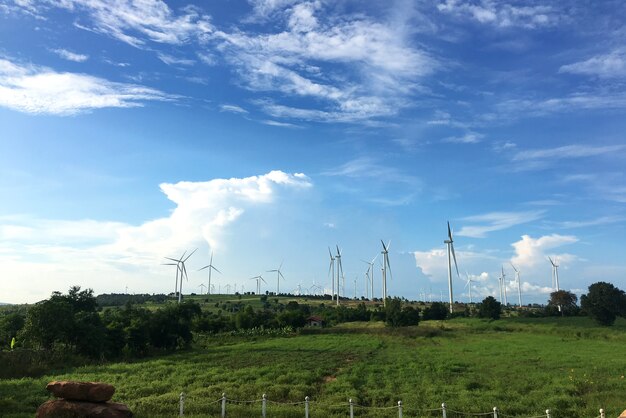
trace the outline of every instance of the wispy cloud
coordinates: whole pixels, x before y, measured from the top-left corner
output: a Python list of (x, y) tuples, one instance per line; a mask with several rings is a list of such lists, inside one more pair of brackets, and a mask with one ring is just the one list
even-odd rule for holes
[[(311, 120), (353, 121), (395, 114), (412, 103), (405, 98), (419, 87), (417, 80), (434, 71), (439, 64), (428, 52), (414, 47), (407, 41), (402, 26), (374, 20), (363, 15), (344, 15), (341, 20), (320, 12), (325, 6), (323, 2), (309, 2), (293, 5), (288, 2), (254, 2), (261, 14), (276, 13), (275, 20), (282, 28), (277, 33), (215, 32), (215, 38), (219, 40), (218, 48), (230, 63), (235, 66), (242, 81), (247, 88), (254, 91), (279, 92), (284, 94), (310, 98), (317, 100), (315, 108), (297, 108), (280, 103), (266, 103), (265, 109), (275, 117), (292, 118)], [(321, 65), (326, 65), (325, 72), (320, 71)], [(331, 72), (328, 64), (334, 67)]]
[(111, 2), (107, 0), (65, 0), (57, 2), (47, 1), (38, 2), (22, 1), (25, 5), (18, 4), (31, 12), (44, 16), (47, 10), (52, 7), (62, 8), (71, 11), (79, 10), (84, 12), (86, 22), (76, 22), (77, 26), (99, 33), (105, 34), (121, 41), (137, 47), (143, 47), (148, 41), (158, 43), (179, 45), (187, 42), (192, 38), (203, 40), (213, 31), (213, 27), (208, 16), (201, 13), (196, 7), (190, 6), (182, 8), (179, 14), (174, 13), (164, 1), (160, 0), (147, 1), (137, 0), (128, 0)]
[(463, 226), (456, 235), (477, 238), (482, 238), (486, 237), (487, 233), (500, 230), (507, 229), (516, 225), (530, 222), (539, 219), (543, 216), (544, 211), (538, 211), (514, 212), (494, 212), (461, 218), (461, 221), (480, 224), (478, 225)]
[(473, 132), (469, 132), (462, 136), (455, 136), (444, 138), (441, 142), (450, 143), (473, 144), (480, 142), (484, 135), (477, 133)]
[(347, 162), (339, 167), (326, 171), (322, 174), (329, 176), (342, 176), (354, 178), (373, 178), (382, 182), (392, 182), (403, 183), (413, 185), (419, 185), (421, 182), (417, 177), (405, 174), (396, 168), (383, 165), (368, 157), (362, 157)]
[(262, 120), (261, 123), (265, 124), (265, 125), (278, 127), (295, 128), (299, 128), (299, 126), (291, 123), (275, 121), (273, 120)]
[(75, 53), (65, 49), (53, 49), (52, 51), (64, 59), (75, 62), (83, 62), (89, 59), (89, 55)]
[(597, 218), (593, 219), (578, 221), (564, 221), (555, 223), (555, 226), (566, 229), (579, 228), (594, 226), (604, 225), (622, 222), (626, 220), (626, 216), (602, 216)]
[(559, 73), (567, 73), (591, 76), (597, 76), (603, 78), (621, 78), (626, 77), (626, 48), (619, 48), (607, 54), (599, 55), (590, 58), (586, 60), (560, 66)]
[(236, 113), (241, 114), (245, 114), (249, 113), (248, 111), (239, 106), (230, 104), (223, 104), (221, 105), (220, 106), (220, 110), (224, 112)]
[(520, 151), (513, 156), (513, 161), (520, 161), (544, 159), (558, 159), (581, 158), (598, 156), (612, 154), (626, 149), (626, 145), (590, 146), (592, 145), (568, 145), (554, 148), (538, 149)]
[(519, 28), (532, 29), (555, 25), (562, 19), (563, 11), (555, 10), (552, 6), (530, 4), (522, 6), (515, 5), (514, 3), (496, 2), (489, 0), (466, 1), (458, 0), (446, 0), (437, 5), (437, 9), (441, 12), (450, 14), (460, 18), (466, 18), (471, 19), (479, 23), (492, 25), (501, 28)]
[(168, 65), (179, 65), (190, 66), (195, 64), (195, 61), (190, 59), (180, 58), (169, 55), (168, 54), (158, 53), (157, 55), (160, 60), (164, 63)]
[(113, 82), (104, 79), (83, 74), (69, 73), (60, 73), (48, 68), (18, 64), (5, 59), (0, 59), (0, 106), (28, 113), (44, 113), (60, 115), (70, 115), (95, 109), (110, 107), (136, 107), (141, 106), (148, 101), (163, 101), (176, 100), (177, 96), (170, 95), (155, 89), (139, 85)]
[(553, 113), (566, 112), (572, 112), (584, 110), (613, 109), (621, 109), (626, 108), (626, 94), (622, 92), (598, 92), (586, 93), (574, 93), (565, 97), (556, 97), (544, 99), (516, 99), (506, 100), (496, 105), (496, 110), (503, 116), (513, 118), (517, 118), (521, 115), (532, 116), (545, 116)]

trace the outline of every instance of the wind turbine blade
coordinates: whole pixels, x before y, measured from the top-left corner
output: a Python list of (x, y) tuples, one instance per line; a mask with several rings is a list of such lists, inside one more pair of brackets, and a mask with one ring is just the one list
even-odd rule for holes
[(450, 227), (449, 220), (447, 223), (448, 232), (448, 236), (450, 241), (453, 241), (451, 228)]
[(336, 246), (337, 250), (337, 254), (340, 258), (341, 256), (341, 252), (339, 247), (338, 246), (337, 244)]
[(390, 277), (391, 281), (393, 277), (392, 276), (391, 266), (390, 265), (389, 259), (387, 256), (386, 261), (387, 267), (389, 271)]
[(198, 271), (204, 270), (210, 267), (210, 265), (206, 265), (208, 266), (205, 266), (197, 270)]
[(214, 266), (210, 266), (212, 269), (221, 274), (223, 273), (215, 267)]
[(456, 258), (453, 244), (451, 243), (450, 245), (452, 254), (453, 256), (455, 267), (457, 274), (457, 276), (459, 276), (459, 272)]
[(259, 275), (260, 280), (267, 284), (267, 282), (260, 276)]
[(519, 272), (515, 266), (511, 263), (510, 264), (514, 270), (515, 272)]
[(284, 262), (284, 259), (283, 259), (280, 264), (278, 270), (280, 270), (281, 269)]
[(383, 240), (381, 238), (381, 243), (383, 247), (384, 252), (387, 252), (387, 249)]
[(197, 250), (197, 248), (193, 250), (183, 261), (184, 262), (186, 262)]
[(548, 256), (548, 258), (550, 262), (553, 266), (555, 266), (555, 262), (551, 259), (552, 258)]
[(272, 270), (265, 271), (268, 272), (278, 272), (278, 270), (274, 269)]
[(388, 251), (390, 247), (391, 240), (389, 240), (387, 244), (386, 249)]
[(168, 257), (163, 257), (169, 260), (174, 261), (178, 263), (182, 260), (180, 260)]
[(161, 265), (178, 265), (178, 263), (161, 263)]
[(329, 255), (332, 260), (333, 258), (333, 257), (332, 253), (330, 249), (330, 247), (328, 247)]

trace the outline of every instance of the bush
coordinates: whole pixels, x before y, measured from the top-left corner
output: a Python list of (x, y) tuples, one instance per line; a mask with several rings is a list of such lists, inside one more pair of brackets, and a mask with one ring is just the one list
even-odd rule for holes
[(424, 309), (423, 318), (425, 320), (443, 320), (447, 318), (448, 314), (448, 310), (444, 303), (440, 302), (433, 302), (430, 306)]
[(588, 294), (581, 296), (581, 305), (583, 310), (600, 325), (609, 326), (613, 324), (617, 316), (626, 316), (626, 294), (621, 290), (609, 283), (603, 282), (598, 282), (589, 286), (588, 290)]
[(488, 296), (480, 303), (479, 307), (478, 316), (481, 318), (489, 318), (495, 320), (500, 319), (501, 309), (501, 303), (497, 301), (494, 297)]

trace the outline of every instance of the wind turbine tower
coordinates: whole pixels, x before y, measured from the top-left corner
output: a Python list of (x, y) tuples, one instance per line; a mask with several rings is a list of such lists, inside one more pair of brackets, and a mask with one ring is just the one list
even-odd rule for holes
[(384, 250), (380, 252), (383, 254), (382, 283), (383, 285), (383, 306), (386, 307), (387, 291), (387, 270), (389, 270), (390, 277), (391, 279), (392, 275), (388, 255), (390, 245), (390, 240), (385, 247), (385, 243), (381, 239), (381, 243)]
[(519, 307), (522, 307), (521, 291), (520, 272), (511, 262), (511, 265), (515, 272), (515, 279), (517, 283), (518, 297), (518, 301)]
[(552, 258), (548, 257), (550, 262), (552, 266), (552, 284), (556, 291), (560, 290), (559, 284), (558, 271), (559, 264), (558, 266), (556, 256), (554, 260)]
[(268, 272), (276, 272), (277, 274), (277, 296), (280, 292), (279, 291), (279, 285), (281, 277), (284, 281), (284, 277), (281, 271), (281, 270), (284, 260), (283, 260), (277, 269), (275, 269), (267, 271)]
[(335, 286), (335, 275), (334, 270), (335, 262), (335, 258), (332, 253), (330, 249), (330, 247), (328, 247), (329, 255), (330, 256), (329, 273), (331, 273), (332, 280), (331, 289), (331, 302), (334, 298)]
[(452, 278), (451, 259), (451, 255), (454, 262), (455, 267), (457, 274), (457, 278), (459, 275), (458, 267), (454, 250), (452, 232), (448, 221), (447, 225), (448, 229), (448, 239), (443, 241), (447, 246), (448, 275), (449, 293), (449, 309), (451, 314), (453, 311), (453, 297)]
[(212, 265), (213, 255), (213, 250), (211, 253), (209, 266), (207, 265), (203, 267), (198, 270), (199, 271), (206, 269), (208, 269), (208, 283), (207, 294), (210, 294), (212, 288), (211, 285), (211, 274), (212, 270), (214, 270), (219, 273), (221, 274), (221, 273), (216, 267)]
[(467, 288), (468, 286), (469, 296), (469, 302), (471, 305), (472, 301), (472, 296), (471, 294), (472, 284), (474, 281), (475, 280), (471, 280), (471, 278), (468, 272), (466, 272), (467, 279), (466, 286)]
[(502, 272), (502, 279), (504, 295), (504, 305), (507, 306), (508, 306), (507, 292), (507, 288), (506, 277), (503, 267), (503, 265), (501, 270)]
[[(340, 276), (345, 279), (342, 268), (341, 253), (339, 248), (337, 244), (336, 249), (337, 247), (337, 254), (335, 258), (337, 262), (337, 294), (336, 305), (339, 306), (340, 288)], [(344, 291), (343, 293), (345, 297), (345, 283), (344, 285)]]

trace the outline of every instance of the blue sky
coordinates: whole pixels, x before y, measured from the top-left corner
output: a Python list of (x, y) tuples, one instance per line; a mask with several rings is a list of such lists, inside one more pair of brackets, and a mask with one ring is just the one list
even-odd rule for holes
[[(626, 288), (623, 238), (626, 231), (626, 31), (624, 2), (608, 1), (588, 5), (562, 2), (465, 0), (380, 2), (268, 0), (193, 2), (74, 0), (50, 1), (2, 0), (0, 4), (0, 239), (0, 302), (34, 302), (76, 284), (104, 292), (170, 292), (174, 285), (174, 267), (161, 265), (164, 259), (198, 248), (188, 263), (190, 275), (185, 291), (199, 292), (211, 250), (222, 275), (213, 275), (216, 290), (229, 285), (254, 291), (253, 276), (265, 273), (264, 290), (276, 290), (276, 277), (267, 272), (284, 261), (282, 291), (330, 285), (328, 247), (342, 247), (347, 295), (364, 295), (366, 263), (381, 251), (380, 240), (391, 241), (389, 294), (415, 299), (424, 294), (436, 301), (447, 292), (446, 220), (453, 226), (460, 276), (454, 278), (455, 300), (467, 301), (466, 274), (473, 279), (473, 297), (499, 296), (497, 279), (504, 265), (510, 300), (516, 287), (511, 262), (519, 268), (524, 302), (545, 302), (552, 288), (549, 256), (559, 259), (560, 287), (581, 294), (592, 282), (604, 280)], [(380, 271), (376, 266), (375, 295), (380, 297)]]

